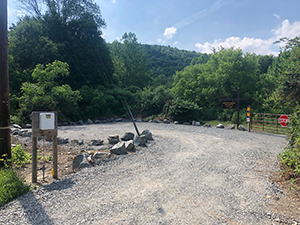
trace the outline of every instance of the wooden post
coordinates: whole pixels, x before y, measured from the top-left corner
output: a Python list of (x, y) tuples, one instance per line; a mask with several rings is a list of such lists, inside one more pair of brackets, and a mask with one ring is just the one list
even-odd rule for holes
[[(7, 159), (11, 159), (10, 123), (9, 88), (8, 64), (8, 53), (7, 20), (7, 0), (0, 0), (0, 159), (3, 155), (7, 155), (3, 158)], [(5, 165), (3, 161), (0, 161), (0, 167), (3, 167)]]
[(37, 137), (34, 137), (32, 134), (32, 183), (36, 183), (37, 181)]
[(57, 136), (53, 136), (53, 141), (52, 139), (53, 143), (53, 178), (57, 179), (58, 173), (57, 168), (58, 168), (57, 164), (58, 166), (58, 155), (57, 140)]

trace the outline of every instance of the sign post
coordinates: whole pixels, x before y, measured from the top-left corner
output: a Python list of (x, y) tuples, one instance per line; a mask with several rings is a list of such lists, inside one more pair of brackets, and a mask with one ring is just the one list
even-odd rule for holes
[(57, 112), (32, 112), (32, 182), (35, 183), (37, 182), (37, 137), (47, 136), (52, 137), (53, 157), (53, 178), (57, 178), (57, 152), (57, 131), (58, 121)]
[[(227, 103), (225, 105), (227, 104), (227, 106), (232, 105), (233, 107), (233, 104), (235, 109), (236, 107), (237, 113), (237, 129), (239, 126), (239, 112), (240, 110), (239, 105), (240, 101), (244, 100), (248, 100), (248, 98), (240, 98), (240, 90), (238, 86), (237, 91), (237, 98), (224, 99), (220, 99), (220, 101), (224, 101), (223, 103), (223, 107), (225, 102), (225, 101), (230, 102), (235, 102), (236, 100), (237, 104), (236, 104), (237, 106), (235, 107), (235, 104), (229, 103), (231, 104)], [(227, 109), (229, 109), (228, 107)]]
[(281, 115), (279, 119), (279, 122), (282, 127), (287, 127), (287, 125), (289, 121), (289, 119), (287, 115)]
[(250, 126), (251, 114), (250, 112), (251, 108), (249, 104), (247, 107), (247, 128), (249, 133), (251, 130)]

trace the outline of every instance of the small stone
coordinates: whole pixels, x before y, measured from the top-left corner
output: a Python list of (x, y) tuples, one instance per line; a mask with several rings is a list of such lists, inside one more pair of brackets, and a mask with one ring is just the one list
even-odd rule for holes
[(269, 195), (268, 195), (267, 194), (266, 199), (269, 199), (273, 197)]
[(78, 121), (79, 125), (84, 125), (84, 122), (81, 120)]
[(178, 121), (174, 121), (174, 124), (179, 124), (179, 122)]
[(31, 124), (27, 124), (26, 123), (25, 128), (29, 129), (33, 127), (32, 126)]
[(108, 155), (110, 153), (106, 152), (97, 152), (94, 154), (94, 158), (99, 159), (97, 158), (102, 158)]
[(154, 120), (154, 123), (160, 123), (160, 121), (158, 120)]
[(96, 140), (92, 140), (89, 142), (89, 146), (98, 146), (102, 145), (104, 141), (100, 139)]
[(205, 127), (211, 127), (211, 124), (207, 123), (206, 123), (202, 126)]
[(183, 125), (192, 125), (188, 122), (183, 122)]

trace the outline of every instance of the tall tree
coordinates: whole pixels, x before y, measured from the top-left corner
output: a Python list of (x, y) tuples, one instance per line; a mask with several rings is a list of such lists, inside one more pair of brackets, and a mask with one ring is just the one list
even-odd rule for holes
[(136, 86), (141, 88), (146, 86), (150, 84), (151, 79), (149, 67), (148, 69), (147, 65), (147, 61), (148, 57), (146, 52), (138, 42), (135, 34), (130, 32), (131, 33), (125, 33), (122, 37), (121, 42), (115, 41), (111, 44), (111, 54), (115, 68), (115, 73), (114, 75), (117, 79), (119, 81), (119, 85), (123, 87), (127, 87), (131, 85)]

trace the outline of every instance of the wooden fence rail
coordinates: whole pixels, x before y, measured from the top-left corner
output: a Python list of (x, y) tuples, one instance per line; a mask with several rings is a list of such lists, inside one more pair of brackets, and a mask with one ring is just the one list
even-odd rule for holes
[[(291, 127), (282, 127), (279, 122), (279, 119), (282, 114), (259, 113), (251, 113), (250, 125), (251, 131), (260, 132), (270, 133), (283, 134), (287, 134), (289, 131)], [(292, 115), (288, 115), (289, 117)]]

